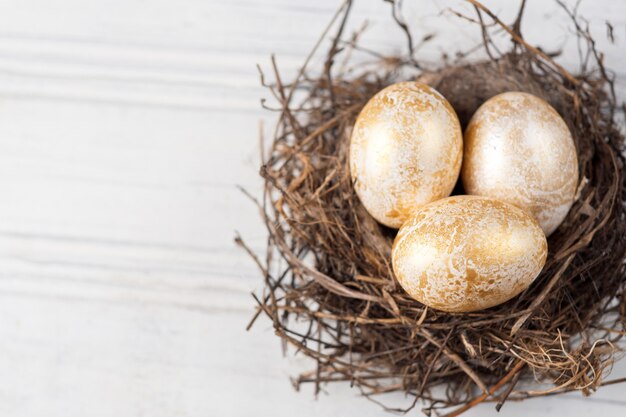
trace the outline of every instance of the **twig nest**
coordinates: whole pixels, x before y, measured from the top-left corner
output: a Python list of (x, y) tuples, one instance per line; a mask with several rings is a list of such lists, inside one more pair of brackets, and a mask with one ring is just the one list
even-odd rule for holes
[(475, 196), (454, 196), (431, 203), (421, 208), (402, 226), (395, 240), (392, 252), (393, 269), (399, 284), (414, 298), (430, 307), (449, 312), (468, 312), (484, 309), (503, 303), (525, 290), (537, 276), (545, 264), (547, 253), (546, 237), (537, 223), (524, 211), (514, 206), (490, 198)]
[[(610, 77), (588, 32), (577, 32), (591, 71), (573, 76), (536, 47), (530, 47), (516, 31), (498, 20), (480, 28), (489, 32), (505, 29), (512, 35), (512, 51), (483, 62), (447, 65), (427, 74), (405, 57), (384, 58), (375, 65), (349, 64), (351, 54), (344, 55), (346, 67), (336, 74), (330, 68), (349, 47), (330, 49), (324, 71), (318, 74), (303, 68), (294, 83), (284, 85), (277, 71), (271, 94), (279, 100), (277, 127), (261, 170), (264, 182), (263, 199), (259, 204), (269, 235), (265, 254), (257, 257), (247, 248), (264, 277), (264, 293), (254, 298), (259, 305), (257, 315), (267, 314), (281, 340), (317, 362), (313, 370), (295, 379), (296, 385), (348, 382), (380, 402), (381, 394), (400, 391), (416, 398), (407, 405), (407, 410), (423, 401), (426, 413), (459, 404), (462, 411), (486, 399), (485, 391), (521, 400), (530, 396), (580, 390), (587, 394), (600, 387), (616, 356), (613, 347), (622, 336), (626, 315), (626, 205), (626, 161), (622, 153), (625, 139), (613, 119), (617, 109)], [(413, 83), (396, 85), (410, 86), (405, 93), (378, 94), (383, 87), (418, 77), (426, 81), (449, 100), (464, 127), (484, 102), (506, 91), (523, 91), (543, 98), (561, 114), (573, 137), (580, 173), (585, 182), (559, 229), (549, 237), (549, 252), (542, 271), (522, 293), (505, 303), (467, 314), (449, 314), (415, 301), (395, 281), (390, 254), (395, 231), (380, 226), (375, 220), (398, 227), (404, 207), (424, 206), (428, 199), (418, 200), (416, 196), (446, 197), (456, 177), (461, 156), (460, 129), (432, 122), (422, 116), (439, 114), (431, 119), (456, 124), (446, 101)], [(447, 280), (464, 268), (480, 286), (465, 283), (473, 300), (483, 300), (482, 289), (503, 300), (531, 281), (545, 254), (545, 240), (539, 238), (540, 227), (518, 208), (501, 202), (515, 214), (510, 226), (500, 221), (501, 209), (491, 208), (491, 215), (475, 215), (461, 225), (455, 215), (410, 233), (403, 229), (395, 250), (396, 275), (410, 292), (409, 279), (416, 279), (417, 294), (436, 277)], [(438, 186), (422, 187), (419, 169), (406, 169), (412, 154), (424, 161), (441, 160), (443, 128), (454, 133), (450, 142), (449, 179), (443, 173)], [(430, 270), (427, 258), (412, 258), (406, 270), (400, 266), (400, 251), (420, 250), (426, 238), (435, 242), (427, 254), (451, 260), (441, 271)], [(467, 245), (454, 257), (445, 251), (454, 239), (453, 228), (463, 229)], [(515, 385), (526, 377), (552, 382), (553, 388), (540, 392)], [(502, 274), (501, 265), (519, 279), (489, 282), (488, 273)], [(384, 133), (368, 144), (363, 133), (374, 126)], [(350, 151), (350, 130), (363, 149)], [(449, 300), (453, 308), (464, 308), (459, 294)], [(405, 147), (405, 136), (414, 135), (419, 144)], [(409, 130), (398, 124), (409, 117), (415, 122)], [(420, 169), (438, 172), (431, 162)], [(393, 181), (387, 168), (402, 174)], [(525, 248), (532, 258), (522, 258), (521, 248)], [(425, 102), (434, 107), (427, 111), (421, 109)], [(421, 282), (421, 269), (430, 280)], [(370, 161), (377, 168), (367, 173)], [(393, 149), (382, 154), (375, 149)], [(397, 195), (412, 195), (404, 201)]]
[(433, 88), (418, 82), (401, 82), (387, 87), (372, 97), (359, 114), (352, 135), (350, 149), (350, 170), (355, 189), (365, 208), (375, 219), (389, 227), (398, 228), (420, 206), (447, 196), (452, 192), (461, 168), (463, 141), (460, 124), (457, 115), (444, 97)]
[(528, 210), (540, 224), (546, 235), (550, 235), (564, 220), (573, 203), (578, 181), (578, 164), (576, 151), (571, 134), (565, 122), (552, 106), (536, 96), (521, 92), (507, 92), (491, 98), (480, 107), (472, 118), (465, 132), (465, 143), (462, 173), (463, 184), (467, 193), (497, 198)]

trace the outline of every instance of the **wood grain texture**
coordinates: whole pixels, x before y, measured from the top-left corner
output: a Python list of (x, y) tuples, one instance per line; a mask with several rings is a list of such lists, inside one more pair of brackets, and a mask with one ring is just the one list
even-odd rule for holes
[[(309, 390), (296, 395), (287, 378), (310, 364), (299, 356), (282, 357), (269, 323), (261, 321), (249, 334), (243, 330), (254, 308), (249, 292), (261, 287), (253, 263), (231, 243), (236, 229), (259, 251), (266, 236), (255, 211), (234, 185), (258, 189), (257, 130), (262, 117), (271, 129), (272, 115), (261, 111), (258, 100), (266, 94), (258, 86), (257, 62), (267, 67), (269, 55), (275, 52), (287, 78), (294, 73), (339, 3), (335, 0), (312, 1), (102, 0), (0, 0), (0, 341), (0, 416), (207, 416), (292, 415), (297, 406), (299, 415), (381, 415), (380, 408), (362, 399), (347, 386), (331, 387), (316, 401)], [(407, 3), (407, 13), (418, 34), (437, 32), (440, 47), (424, 47), (421, 56), (434, 61), (443, 51), (479, 42), (480, 33), (442, 11), (451, 6), (472, 14), (472, 10), (455, 0)], [(626, 3), (606, 0), (581, 5), (609, 65), (617, 71), (619, 96), (626, 97), (626, 17)], [(530, 412), (555, 415), (622, 414), (626, 408), (622, 386), (612, 386), (585, 400), (576, 394), (504, 406), (508, 415), (526, 415)], [(387, 4), (377, 0), (357, 2), (350, 27), (355, 28), (368, 18), (370, 27), (365, 39), (372, 48), (388, 54), (403, 47), (402, 33), (392, 24)], [(547, 27), (545, 19), (556, 18), (556, 5), (530, 2), (524, 29), (530, 41), (564, 49), (563, 63), (572, 68), (577, 60), (576, 45), (568, 37), (565, 22)], [(485, 2), (505, 17), (515, 13), (505, 0)], [(606, 18), (614, 24), (616, 43), (611, 45), (604, 36)], [(475, 408), (469, 415), (495, 415), (491, 405)], [(614, 377), (626, 374), (624, 363), (613, 373)], [(407, 400), (398, 395), (390, 400), (400, 404)]]

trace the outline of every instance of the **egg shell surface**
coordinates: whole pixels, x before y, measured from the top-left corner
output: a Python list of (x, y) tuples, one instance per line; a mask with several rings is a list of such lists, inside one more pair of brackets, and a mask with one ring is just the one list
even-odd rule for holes
[(508, 92), (493, 97), (484, 103), (473, 116), (465, 132), (462, 177), (463, 185), (467, 194), (487, 196), (505, 201), (529, 211), (539, 223), (547, 236), (553, 233), (564, 220), (574, 201), (578, 182), (578, 167), (577, 154), (572, 136), (565, 122), (553, 107), (543, 100), (531, 94), (519, 92)]
[(388, 86), (372, 97), (359, 114), (352, 132), (350, 148), (350, 168), (352, 180), (357, 194), (365, 208), (378, 222), (393, 228), (399, 228), (415, 209), (425, 204), (450, 195), (459, 176), (462, 161), (463, 143), (462, 132), (457, 115), (444, 97), (428, 85), (417, 82), (403, 82)]
[(484, 309), (503, 303), (524, 291), (541, 272), (547, 257), (547, 243), (545, 235), (535, 220), (526, 212), (512, 205), (489, 198), (477, 196), (453, 196), (423, 206), (399, 230), (392, 249), (392, 265), (397, 280), (407, 293), (420, 302), (435, 309), (450, 312), (468, 312)]

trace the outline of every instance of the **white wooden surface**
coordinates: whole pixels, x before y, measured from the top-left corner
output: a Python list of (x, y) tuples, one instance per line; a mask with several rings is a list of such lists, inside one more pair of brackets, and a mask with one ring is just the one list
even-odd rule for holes
[[(272, 1), (164, 0), (0, 0), (0, 415), (13, 417), (124, 416), (203, 416), (294, 415), (382, 415), (381, 410), (346, 386), (331, 387), (315, 401), (310, 390), (295, 394), (287, 377), (307, 367), (308, 362), (300, 357), (284, 357), (267, 321), (262, 320), (247, 334), (244, 328), (254, 308), (249, 292), (261, 286), (254, 266), (232, 241), (236, 229), (258, 250), (262, 250), (264, 234), (255, 210), (235, 188), (236, 183), (257, 190), (257, 127), (263, 117), (270, 126), (274, 116), (261, 111), (256, 62), (267, 66), (269, 53), (276, 53), (288, 77), (301, 62), (338, 5), (338, 0)], [(607, 55), (607, 64), (618, 71), (620, 98), (626, 97), (626, 7), (624, 1), (588, 1), (581, 6)], [(506, 405), (502, 413), (516, 417), (532, 413), (575, 416), (591, 414), (625, 415), (624, 386), (612, 386), (587, 399), (577, 394)], [(458, 1), (413, 2), (407, 12), (418, 33), (438, 32), (438, 45), (469, 45), (479, 40), (479, 32), (449, 15), (437, 16), (449, 6), (472, 12)], [(529, 39), (566, 48), (562, 61), (571, 67), (576, 61), (576, 51), (554, 4), (530, 0), (524, 29)], [(391, 22), (388, 5), (378, 0), (361, 0), (355, 6), (351, 28), (369, 19), (368, 45), (387, 54), (403, 47), (402, 35)], [(506, 17), (515, 14), (510, 1), (485, 2)], [(605, 40), (605, 18), (615, 25), (616, 45)], [(423, 55), (434, 59), (446, 46), (425, 48)], [(487, 404), (467, 415), (490, 415), (496, 412)], [(625, 376), (626, 368), (622, 363), (612, 376)], [(548, 27), (545, 18), (562, 22)], [(397, 395), (396, 406), (406, 400)]]

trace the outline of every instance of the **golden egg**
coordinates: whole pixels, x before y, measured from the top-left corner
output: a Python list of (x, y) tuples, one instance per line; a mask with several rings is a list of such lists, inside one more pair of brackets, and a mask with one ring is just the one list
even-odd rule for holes
[(530, 94), (518, 92), (507, 92), (491, 98), (480, 107), (471, 119), (465, 133), (462, 179), (465, 190), (469, 194), (488, 196), (508, 202), (529, 211), (534, 216), (548, 237), (562, 223), (573, 203), (578, 183), (578, 165), (576, 149), (570, 131), (562, 118), (547, 102)]
[(502, 303), (514, 297), (527, 288), (542, 270), (547, 256), (547, 241), (542, 229), (528, 213), (515, 206), (490, 198), (478, 196), (453, 196), (423, 206), (400, 228), (392, 249), (392, 265), (397, 280), (409, 295), (429, 307), (448, 312), (468, 312), (488, 308)]
[(352, 132), (350, 150), (350, 170), (356, 192), (367, 211), (379, 222), (394, 228), (399, 228), (416, 208), (449, 195), (454, 187), (460, 172), (463, 144), (461, 128), (457, 115), (444, 97), (429, 86), (416, 82), (402, 82), (390, 86), (377, 93), (364, 107), (358, 117)]

